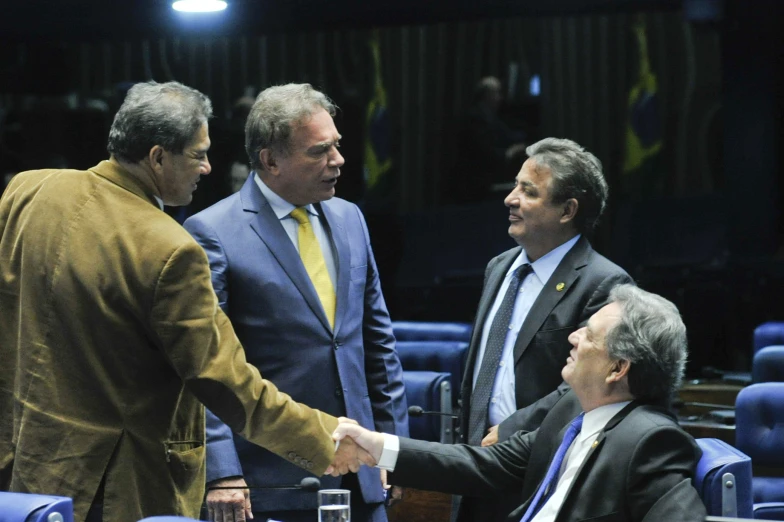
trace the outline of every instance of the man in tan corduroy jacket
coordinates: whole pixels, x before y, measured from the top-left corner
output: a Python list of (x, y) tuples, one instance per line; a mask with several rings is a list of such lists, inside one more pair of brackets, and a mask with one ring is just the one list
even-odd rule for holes
[(149, 83), (132, 86), (111, 127), (108, 144), (110, 159), (86, 171), (50, 170), (23, 172), (12, 179), (0, 202), (0, 489), (69, 496), (74, 498), (75, 518), (123, 522), (165, 513), (197, 517), (205, 490), (204, 403), (237, 433), (316, 474), (322, 474), (332, 462), (338, 470), (356, 469), (352, 447), (343, 446), (336, 456), (330, 435), (338, 423), (335, 418), (292, 401), (248, 364), (228, 319), (219, 308), (211, 285), (209, 263), (202, 249), (181, 226), (162, 211), (162, 206), (189, 204), (198, 179), (210, 172), (208, 122), (212, 110), (208, 97), (179, 83)]

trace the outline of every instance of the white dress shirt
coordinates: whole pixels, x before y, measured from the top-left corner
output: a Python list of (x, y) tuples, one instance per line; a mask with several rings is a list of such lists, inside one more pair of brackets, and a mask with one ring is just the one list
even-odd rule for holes
[[(530, 522), (553, 522), (564, 501), (566, 495), (576, 475), (598, 435), (612, 418), (631, 402), (626, 401), (599, 407), (585, 414), (581, 431), (572, 443), (564, 458), (555, 490), (548, 500)], [(384, 434), (384, 446), (377, 467), (390, 471), (394, 471), (399, 453), (399, 436)]]
[(566, 454), (560, 472), (556, 487), (552, 495), (530, 522), (550, 522), (554, 521), (577, 474), (598, 435), (612, 418), (626, 406), (631, 401), (627, 401), (603, 406), (585, 413), (581, 431), (574, 440)]
[[(289, 214), (297, 207), (283, 199), (265, 184), (254, 171), (254, 179), (259, 188), (297, 250), (299, 253), (298, 236), (299, 223)], [(337, 288), (336, 256), (330, 238), (322, 224), (317, 210), (314, 205), (310, 204), (304, 207), (308, 213), (312, 228), (321, 248), (330, 277), (334, 288)]]
[[(582, 236), (578, 235), (531, 263), (532, 270), (522, 282), (516, 298), (511, 320), (502, 353), (488, 410), (490, 425), (498, 425), (517, 410), (515, 393), (514, 346), (522, 326), (539, 294), (565, 256)], [(506, 294), (514, 271), (520, 266), (530, 262), (524, 249), (510, 267), (500, 287), (493, 304), (485, 320), (473, 373), (472, 391), (476, 384), (485, 352), (487, 341), (494, 318)]]

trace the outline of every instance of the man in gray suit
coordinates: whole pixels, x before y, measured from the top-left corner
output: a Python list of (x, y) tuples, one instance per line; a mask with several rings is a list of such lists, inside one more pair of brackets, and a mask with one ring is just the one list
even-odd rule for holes
[(586, 326), (573, 331), (569, 337), (572, 348), (560, 373), (572, 389), (560, 398), (535, 432), (517, 432), (509, 440), (484, 448), (419, 441), (371, 432), (356, 425), (341, 423), (333, 436), (338, 440), (350, 435), (367, 453), (359, 452), (362, 462), (389, 470), (392, 484), (485, 498), (488, 502), (514, 498), (514, 505), (502, 519), (508, 522), (649, 522), (670, 521), (695, 522), (704, 520), (706, 510), (692, 483), (695, 468), (701, 453), (694, 439), (681, 429), (666, 406), (680, 386), (687, 356), (687, 332), (676, 307), (666, 299), (629, 285), (621, 285), (610, 291), (609, 302), (591, 317)]
[[(549, 396), (562, 382), (560, 370), (570, 348), (567, 336), (586, 322), (590, 316), (607, 303), (610, 290), (617, 284), (633, 282), (625, 271), (593, 250), (586, 236), (592, 231), (606, 206), (608, 189), (599, 160), (575, 142), (564, 139), (547, 138), (528, 147), (526, 160), (516, 178), (516, 185), (504, 202), (509, 209), (509, 234), (520, 245), (491, 260), (486, 270), (484, 286), (478, 309), (461, 391), (461, 431), (463, 443), (490, 445), (521, 429), (534, 431), (560, 394)], [(473, 501), (463, 501), (460, 519), (480, 521), (503, 519), (509, 509), (497, 505), (474, 505)], [(487, 515), (493, 508), (497, 511), (495, 518)]]

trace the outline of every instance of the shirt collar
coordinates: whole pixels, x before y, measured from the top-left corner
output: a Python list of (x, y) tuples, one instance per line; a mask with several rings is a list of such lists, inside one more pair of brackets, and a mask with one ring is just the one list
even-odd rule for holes
[[(297, 207), (287, 201), (277, 194), (265, 184), (258, 174), (254, 170), (254, 179), (257, 185), (278, 219), (280, 220), (289, 216), (292, 210), (293, 210)], [(318, 216), (318, 212), (313, 204), (309, 204), (304, 207), (310, 215)]]
[(164, 203), (162, 199), (156, 195), (153, 195), (161, 210), (164, 210)]
[(582, 428), (578, 437), (581, 442), (592, 437), (602, 430), (613, 417), (632, 401), (625, 401), (601, 406), (585, 413)]
[(507, 276), (511, 275), (511, 273), (523, 264), (530, 263), (533, 271), (543, 284), (547, 282), (563, 259), (580, 238), (579, 234), (549, 252), (532, 263), (531, 264), (524, 249), (521, 252), (508, 271)]

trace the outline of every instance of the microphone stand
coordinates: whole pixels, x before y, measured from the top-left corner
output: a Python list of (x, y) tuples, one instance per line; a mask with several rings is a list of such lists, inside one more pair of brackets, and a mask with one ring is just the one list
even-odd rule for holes
[(248, 489), (265, 490), (287, 490), (289, 489), (310, 491), (317, 492), (321, 487), (320, 480), (315, 477), (304, 477), (299, 484), (291, 485), (264, 486), (252, 485), (248, 485), (243, 487), (237, 486), (208, 486), (207, 490)]
[(455, 444), (459, 439), (459, 435), (458, 416), (451, 413), (432, 411), (427, 411), (417, 405), (413, 405), (408, 408), (408, 413), (410, 417), (433, 416), (446, 417), (450, 419), (450, 427), (446, 429), (446, 434), (452, 439), (448, 443)]

